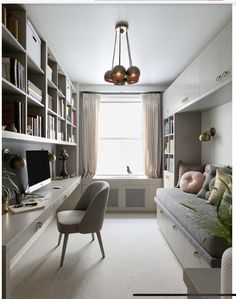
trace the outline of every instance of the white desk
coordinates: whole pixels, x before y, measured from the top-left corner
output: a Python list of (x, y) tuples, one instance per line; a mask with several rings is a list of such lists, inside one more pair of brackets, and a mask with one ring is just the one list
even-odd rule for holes
[[(10, 299), (10, 272), (11, 262), (19, 251), (26, 247), (26, 243), (31, 241), (39, 235), (39, 231), (45, 229), (54, 218), (58, 209), (72, 209), (78, 201), (80, 197), (80, 184), (81, 180), (80, 176), (75, 178), (67, 179), (66, 180), (54, 181), (45, 187), (46, 193), (45, 208), (18, 214), (11, 214), (10, 212), (2, 217), (2, 299)], [(53, 189), (54, 186), (61, 186), (61, 189)]]

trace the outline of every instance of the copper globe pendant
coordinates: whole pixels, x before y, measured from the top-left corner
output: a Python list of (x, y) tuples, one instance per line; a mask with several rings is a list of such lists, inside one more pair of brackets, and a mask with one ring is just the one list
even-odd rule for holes
[[(124, 85), (125, 83), (132, 84), (137, 83), (139, 80), (140, 75), (140, 71), (138, 67), (136, 66), (132, 66), (131, 54), (128, 35), (128, 23), (126, 22), (120, 22), (116, 24), (116, 29), (114, 46), (112, 64), (112, 68), (106, 72), (104, 76), (104, 80), (109, 83), (113, 83), (115, 85)], [(121, 35), (122, 35), (125, 34), (126, 36), (127, 47), (130, 67), (129, 65), (129, 67), (127, 71), (124, 66), (121, 65)], [(119, 60), (118, 64), (114, 68), (114, 63), (116, 48), (117, 34), (119, 37)]]
[(104, 79), (106, 82), (113, 83), (112, 72), (112, 70), (109, 70), (105, 73), (104, 78)]

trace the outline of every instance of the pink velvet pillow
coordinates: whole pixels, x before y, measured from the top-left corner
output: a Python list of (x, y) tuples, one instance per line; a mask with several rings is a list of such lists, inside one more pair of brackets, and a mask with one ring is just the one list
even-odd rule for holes
[(199, 192), (202, 187), (203, 183), (204, 183), (205, 177), (201, 172), (193, 171), (189, 171), (185, 173), (184, 173), (180, 181), (180, 188), (185, 192), (189, 193), (193, 193), (195, 194)]

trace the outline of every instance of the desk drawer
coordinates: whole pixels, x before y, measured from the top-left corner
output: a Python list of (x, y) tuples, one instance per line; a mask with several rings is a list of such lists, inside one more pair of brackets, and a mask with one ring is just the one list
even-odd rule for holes
[(9, 249), (10, 255), (10, 257), (12, 257), (29, 241), (39, 229), (41, 229), (44, 223), (48, 220), (50, 216), (53, 216), (53, 208), (51, 207), (49, 207), (33, 222), (23, 231), (17, 236), (17, 238), (14, 243)]

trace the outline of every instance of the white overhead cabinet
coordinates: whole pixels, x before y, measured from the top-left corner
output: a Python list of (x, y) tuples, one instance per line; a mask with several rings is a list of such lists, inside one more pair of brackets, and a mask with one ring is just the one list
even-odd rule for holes
[(216, 88), (221, 87), (225, 82), (232, 78), (232, 23), (226, 26), (222, 32), (208, 45), (202, 53), (199, 58), (200, 64), (200, 93), (203, 94), (207, 93), (212, 90)]
[(225, 97), (221, 96), (219, 101), (211, 100), (207, 99), (207, 95), (213, 95), (214, 92), (223, 91), (223, 86), (231, 88), (229, 83), (232, 81), (232, 27), (230, 22), (218, 35), (169, 87), (163, 94), (163, 134), (164, 132), (163, 141), (164, 148), (163, 151), (163, 175), (164, 187), (174, 187), (178, 180), (178, 161), (191, 164), (201, 164), (201, 144), (198, 139), (201, 132), (201, 110), (212, 108), (225, 103)]
[(165, 118), (177, 112), (181, 112), (185, 107), (211, 93), (230, 82), (232, 79), (232, 24), (230, 22), (202, 52), (193, 62), (169, 87), (164, 93), (163, 98), (163, 116)]

